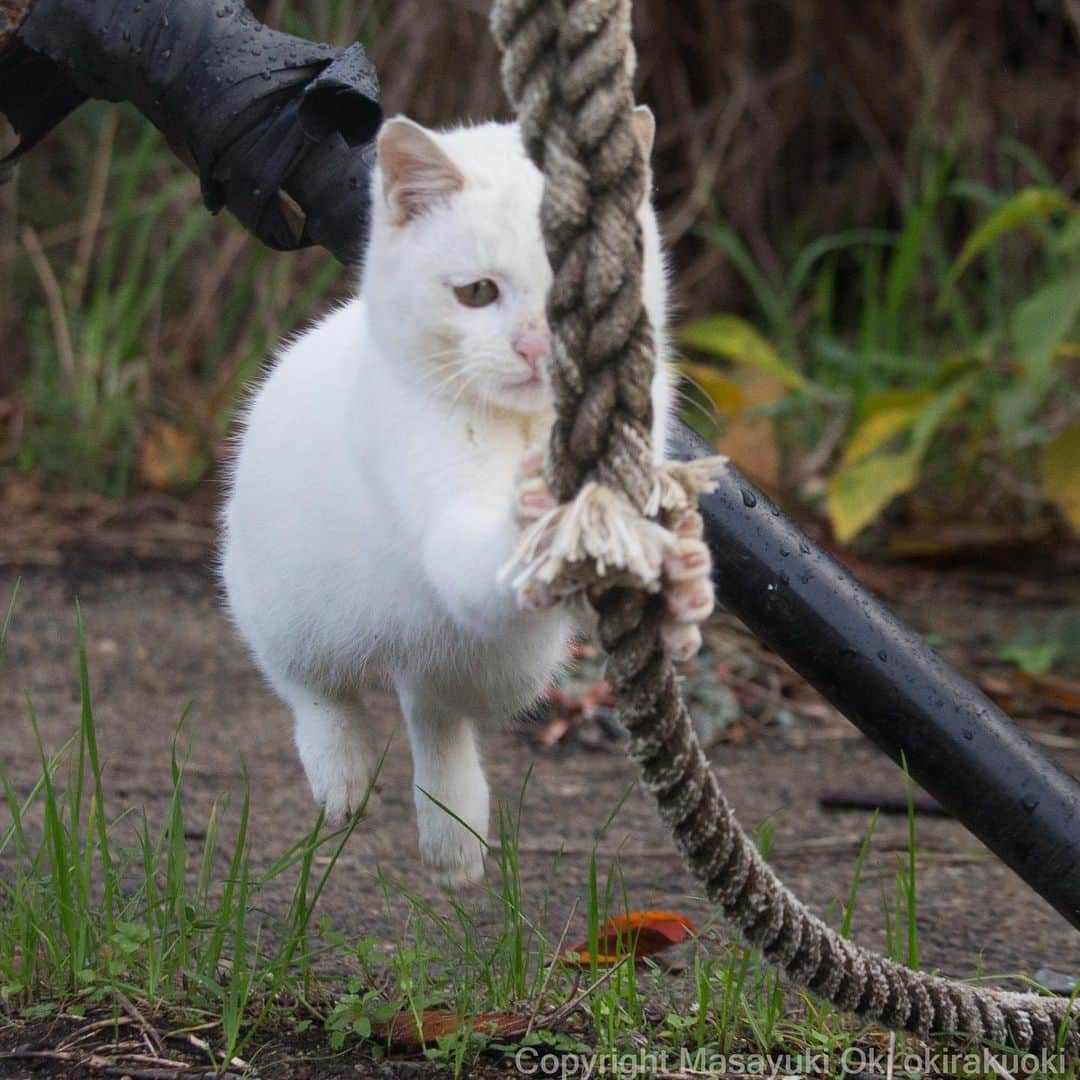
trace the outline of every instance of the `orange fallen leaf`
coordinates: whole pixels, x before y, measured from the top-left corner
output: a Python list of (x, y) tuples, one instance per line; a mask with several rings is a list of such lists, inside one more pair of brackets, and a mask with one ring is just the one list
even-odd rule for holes
[(490, 1012), (462, 1016), (457, 1011), (432, 1009), (421, 1012), (421, 1024), (418, 1028), (414, 1014), (408, 1011), (398, 1012), (389, 1021), (372, 1023), (372, 1038), (386, 1040), (399, 1048), (418, 1047), (433, 1043), (440, 1037), (451, 1035), (464, 1029), (498, 1037), (505, 1037), (523, 1034), (528, 1029), (529, 1017), (521, 1014), (501, 1012)]
[[(690, 920), (679, 913), (659, 911), (647, 911), (630, 913), (611, 918), (599, 934), (597, 962), (598, 966), (613, 966), (629, 956), (639, 959), (653, 955), (691, 938), (696, 932)], [(587, 965), (592, 961), (588, 942), (563, 951), (564, 962)]]
[(196, 435), (165, 422), (152, 422), (145, 430), (138, 449), (138, 470), (141, 483), (156, 491), (174, 491), (188, 487), (199, 479), (205, 464)]
[(1017, 671), (1007, 675), (983, 675), (978, 680), (979, 688), (997, 705), (1009, 713), (1019, 707), (1056, 710), (1080, 715), (1080, 682), (1050, 673), (1038, 675)]
[(1020, 677), (1038, 696), (1044, 705), (1080, 715), (1080, 682), (1049, 673), (1041, 674), (1029, 674), (1021, 672)]

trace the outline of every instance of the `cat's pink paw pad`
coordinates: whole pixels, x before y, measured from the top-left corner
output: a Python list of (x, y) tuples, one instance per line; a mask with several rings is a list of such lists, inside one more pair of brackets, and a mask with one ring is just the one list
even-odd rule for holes
[(515, 517), (519, 525), (524, 528), (558, 505), (558, 502), (548, 489), (542, 476), (521, 480), (516, 488), (514, 508)]
[(711, 572), (711, 556), (708, 548), (702, 541), (688, 537), (680, 537), (673, 548), (667, 555), (664, 561), (664, 574), (670, 582), (685, 582), (708, 577)]

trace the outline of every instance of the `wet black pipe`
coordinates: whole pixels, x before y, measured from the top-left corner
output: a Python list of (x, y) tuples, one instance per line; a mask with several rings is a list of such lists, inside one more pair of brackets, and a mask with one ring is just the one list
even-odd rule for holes
[[(903, 762), (917, 782), (1076, 927), (1080, 930), (1080, 784), (1051, 761), (1001, 710), (928, 647), (921, 635), (904, 626), (737, 470), (729, 466), (714, 493), (700, 500), (707, 539), (713, 555), (718, 599), (897, 763)], [(675, 457), (692, 458), (713, 452), (706, 442), (681, 425), (670, 448)]]
[[(227, 207), (265, 243), (285, 250), (318, 243), (347, 263), (359, 257), (365, 232), (371, 144), (380, 116), (374, 71), (358, 45), (341, 51), (267, 30), (233, 0), (0, 0), (0, 107), (23, 137), (23, 152), (88, 96), (133, 101), (200, 177), (209, 209)], [(896, 761), (906, 760), (910, 775), (1076, 927), (1080, 926), (1080, 785), (1056, 766), (991, 702), (941, 660), (732, 468), (702, 505), (720, 601)], [(685, 458), (711, 452), (688, 428), (679, 429), (673, 450)]]

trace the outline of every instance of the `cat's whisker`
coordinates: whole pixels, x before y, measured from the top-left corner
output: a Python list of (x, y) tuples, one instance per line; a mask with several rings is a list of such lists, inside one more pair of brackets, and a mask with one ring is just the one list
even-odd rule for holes
[(422, 372), (416, 378), (412, 380), (413, 385), (420, 386), (438, 375), (451, 369), (456, 370), (464, 366), (462, 362), (457, 358), (453, 358), (434, 365), (428, 370)]
[(437, 395), (441, 391), (454, 384), (456, 380), (468, 377), (468, 373), (459, 367), (446, 374), (437, 382), (431, 382), (424, 388), (425, 392)]
[(473, 372), (468, 372), (462, 385), (451, 401), (449, 407), (452, 410), (470, 387), (475, 385), (477, 381)]
[(715, 405), (710, 409), (703, 405), (700, 401), (680, 390), (676, 390), (674, 396), (679, 407), (687, 407), (696, 412), (713, 427), (719, 427), (723, 425), (724, 419)]

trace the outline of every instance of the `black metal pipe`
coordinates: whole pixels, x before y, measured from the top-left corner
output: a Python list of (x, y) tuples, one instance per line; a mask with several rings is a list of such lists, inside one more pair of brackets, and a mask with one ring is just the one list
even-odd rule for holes
[(286, 251), (317, 243), (346, 263), (359, 260), (365, 232), (373, 141), (381, 120), (376, 72), (359, 42), (344, 50), (272, 30), (253, 17), (241, 0), (0, 0), (0, 9), (15, 4), (19, 18), (0, 21), (0, 108), (22, 138), (17, 150), (0, 162), (0, 179), (22, 155), (87, 98), (130, 102), (165, 135), (176, 155), (199, 175), (205, 203), (213, 213), (227, 206), (248, 230), (270, 247)]
[[(727, 468), (714, 493), (700, 500), (707, 540), (713, 555), (718, 599), (897, 763), (905, 762), (911, 777), (1076, 927), (1080, 930), (1080, 784), (1049, 759), (1001, 710), (929, 648), (921, 636), (905, 626), (811, 540), (734, 467)], [(684, 460), (713, 452), (697, 435), (681, 424), (670, 449)]]
[[(380, 116), (374, 72), (359, 46), (340, 51), (265, 30), (234, 0), (16, 0), (21, 16), (0, 26), (0, 109), (13, 121), (26, 149), (89, 95), (133, 102), (166, 134), (177, 153), (199, 172), (209, 207), (230, 206), (246, 227), (272, 246), (290, 248), (316, 242), (347, 263), (360, 256), (366, 225), (371, 142)], [(906, 760), (910, 775), (1074, 925), (1080, 929), (1080, 786), (1043, 755), (990, 701), (939, 658), (813, 543), (733, 467), (701, 504), (721, 602), (896, 761)], [(689, 428), (681, 427), (674, 448), (684, 458), (712, 452)]]

